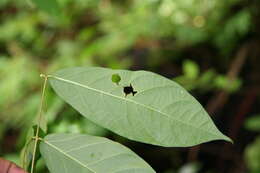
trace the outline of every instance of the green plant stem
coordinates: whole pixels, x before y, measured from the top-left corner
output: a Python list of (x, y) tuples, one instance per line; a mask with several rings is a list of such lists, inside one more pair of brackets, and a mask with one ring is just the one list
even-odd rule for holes
[[(43, 138), (39, 137), (38, 136), (38, 140), (43, 141), (44, 141)], [(33, 137), (31, 138), (35, 140), (36, 138), (37, 137)]]
[(37, 124), (36, 134), (34, 138), (33, 138), (35, 141), (33, 153), (31, 168), (31, 171), (29, 172), (33, 173), (34, 169), (35, 157), (37, 149), (37, 144), (39, 139), (40, 141), (39, 137), (39, 133), (40, 125), (42, 114), (44, 99), (46, 86), (47, 82), (48, 76), (42, 74), (39, 76), (44, 78), (44, 82), (42, 90), (41, 101), (39, 111), (39, 116)]

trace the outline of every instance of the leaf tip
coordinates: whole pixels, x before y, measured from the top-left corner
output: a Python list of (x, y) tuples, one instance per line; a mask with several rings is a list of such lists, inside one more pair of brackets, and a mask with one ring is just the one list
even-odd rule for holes
[(234, 144), (234, 142), (230, 137), (223, 135), (222, 140), (229, 142), (232, 144)]

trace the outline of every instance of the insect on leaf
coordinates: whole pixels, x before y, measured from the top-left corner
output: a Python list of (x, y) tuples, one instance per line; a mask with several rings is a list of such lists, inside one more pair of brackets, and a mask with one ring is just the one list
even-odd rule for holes
[(130, 83), (130, 86), (125, 86), (124, 88), (125, 98), (128, 94), (132, 94), (134, 96), (137, 92), (138, 91), (134, 91), (134, 89)]

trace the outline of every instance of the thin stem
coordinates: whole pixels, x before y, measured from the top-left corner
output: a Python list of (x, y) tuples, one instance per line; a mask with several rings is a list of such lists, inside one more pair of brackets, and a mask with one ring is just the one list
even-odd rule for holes
[(41, 123), (42, 112), (44, 100), (45, 91), (47, 82), (48, 76), (42, 74), (39, 76), (44, 78), (44, 82), (43, 86), (42, 91), (41, 101), (39, 111), (39, 116), (37, 125), (36, 134), (34, 138), (32, 139), (35, 139), (34, 149), (33, 151), (33, 155), (31, 167), (31, 171), (29, 172), (33, 173), (34, 168), (35, 158), (37, 147), (38, 140), (40, 140), (39, 137), (40, 121)]

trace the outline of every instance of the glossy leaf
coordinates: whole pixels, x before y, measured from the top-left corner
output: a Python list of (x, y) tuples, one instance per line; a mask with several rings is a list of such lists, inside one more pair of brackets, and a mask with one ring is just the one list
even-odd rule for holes
[(40, 145), (40, 151), (51, 173), (115, 173), (155, 173), (155, 171), (143, 160), (133, 152), (129, 149), (125, 147), (120, 144), (105, 138), (87, 135), (77, 134), (51, 134), (44, 138)]
[[(205, 142), (215, 140), (221, 140), (232, 141), (220, 132), (216, 127), (209, 116), (200, 104), (187, 92), (183, 88), (173, 81), (151, 72), (141, 71), (114, 70), (105, 68), (93, 67), (83, 68), (80, 67), (61, 70), (54, 74), (49, 76), (50, 83), (58, 95), (71, 105), (83, 115), (92, 121), (122, 136), (138, 141), (162, 146), (177, 147), (193, 146)], [(117, 74), (121, 77), (120, 85), (115, 85), (111, 80), (112, 74)], [(124, 90), (125, 86), (130, 86), (134, 89), (132, 93), (125, 95)]]

